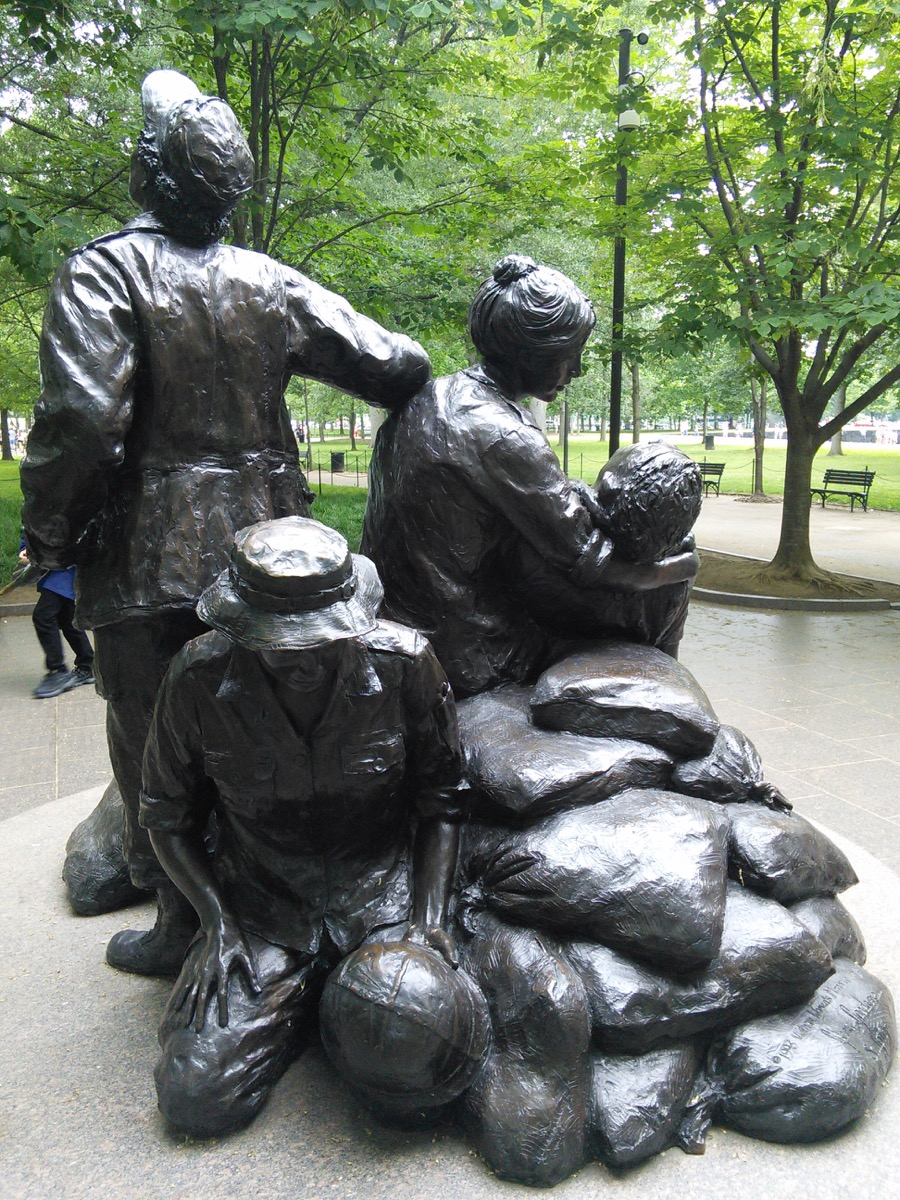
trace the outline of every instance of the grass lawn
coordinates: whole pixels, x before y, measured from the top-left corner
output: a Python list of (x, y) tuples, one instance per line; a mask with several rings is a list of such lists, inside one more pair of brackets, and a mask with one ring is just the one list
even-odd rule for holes
[(366, 501), (366, 489), (359, 487), (332, 486), (324, 484), (312, 508), (312, 515), (318, 520), (342, 533), (347, 540), (352, 552), (358, 552)]
[[(858, 444), (844, 449), (843, 457), (828, 458), (827, 445), (816, 456), (812, 476), (813, 487), (822, 481), (826, 469), (859, 470), (867, 468), (877, 473), (869, 495), (870, 507), (881, 510), (900, 511), (900, 448)], [(723, 493), (748, 494), (752, 491), (753, 450), (751, 446), (724, 443), (717, 440), (716, 448), (706, 452), (698, 442), (677, 444), (687, 455), (697, 461), (723, 462), (727, 465), (720, 482)], [(592, 484), (608, 456), (607, 444), (596, 439), (569, 438), (569, 473)], [(766, 447), (763, 462), (764, 488), (768, 495), (783, 496), (783, 481), (787, 449), (780, 447)], [(550, 443), (562, 462), (562, 450), (553, 434)]]
[[(309, 472), (310, 484), (320, 495), (314, 507), (316, 518), (342, 531), (354, 552), (358, 549), (365, 503), (365, 488), (330, 485), (330, 454), (336, 451), (344, 451), (346, 471), (359, 473), (360, 481), (364, 480), (369, 458), (369, 447), (360, 441), (356, 452), (351, 451), (348, 439), (329, 439), (326, 443), (313, 442), (313, 469)], [(817, 456), (813, 472), (813, 486), (821, 480), (828, 466), (854, 470), (868, 468), (877, 472), (870, 494), (871, 508), (900, 512), (900, 449), (865, 445), (846, 449), (842, 458), (829, 458), (824, 446)], [(8, 582), (17, 563), (20, 528), (21, 492), (19, 486), (18, 462), (0, 462), (0, 588)], [(708, 460), (727, 464), (721, 483), (723, 493), (747, 494), (751, 491), (753, 454), (751, 446), (722, 443), (709, 452), (694, 442), (681, 444), (680, 449), (698, 461)], [(569, 439), (569, 473), (592, 483), (607, 458), (607, 444), (596, 437)], [(765, 450), (764, 473), (766, 493), (775, 496), (782, 496), (786, 449), (773, 447)], [(554, 434), (550, 442), (561, 461), (561, 449)]]
[(9, 581), (15, 568), (18, 564), (18, 553), (21, 531), (21, 507), (22, 499), (19, 483), (19, 462), (0, 462), (0, 587), (5, 586)]

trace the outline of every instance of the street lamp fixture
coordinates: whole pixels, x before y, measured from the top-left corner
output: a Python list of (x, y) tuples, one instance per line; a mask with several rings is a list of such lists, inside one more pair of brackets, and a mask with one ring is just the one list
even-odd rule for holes
[[(625, 291), (625, 234), (617, 234), (614, 244), (612, 318), (609, 439), (609, 456), (617, 451), (620, 443)], [(640, 74), (631, 70), (630, 60), (631, 44), (635, 38), (631, 29), (623, 28), (618, 32), (620, 37), (618, 71), (619, 96), (624, 97), (629, 87)], [(621, 147), (617, 145), (617, 159), (615, 201), (616, 207), (624, 209), (627, 203), (627, 170), (621, 151)], [(631, 107), (619, 111), (617, 118), (617, 131), (630, 134), (640, 128), (641, 122), (640, 114)], [(650, 37), (642, 31), (636, 37), (638, 45), (646, 45)]]

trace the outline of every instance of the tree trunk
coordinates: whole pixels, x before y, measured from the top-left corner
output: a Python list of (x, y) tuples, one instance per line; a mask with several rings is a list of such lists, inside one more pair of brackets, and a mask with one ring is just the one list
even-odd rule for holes
[(386, 413), (384, 409), (374, 406), (369, 406), (368, 412), (370, 425), (369, 438), (370, 445), (374, 446), (376, 434), (386, 418)]
[(607, 414), (605, 410), (601, 413), (600, 422), (600, 438), (601, 442), (605, 442), (607, 439)]
[[(843, 456), (842, 443), (842, 431), (840, 428), (831, 438), (828, 456)], [(844, 409), (846, 402), (846, 384), (842, 384), (836, 394), (836, 410), (835, 415), (839, 415)]]
[(810, 580), (823, 574), (815, 563), (811, 552), (809, 535), (810, 517), (810, 484), (812, 467), (817, 444), (807, 430), (792, 430), (788, 436), (784, 486), (784, 501), (779, 545), (770, 567), (781, 574), (801, 580)]
[(631, 383), (632, 419), (632, 443), (637, 445), (640, 441), (641, 413), (641, 398), (639, 364), (637, 360), (633, 360), (630, 364)]
[(3, 408), (0, 412), (0, 426), (2, 426), (2, 461), (13, 461), (13, 456), (12, 447), (10, 436), (9, 409)]
[(351, 409), (348, 420), (349, 422), (349, 435), (351, 448), (354, 452), (357, 449), (356, 436), (356, 413)]
[(547, 420), (546, 418), (547, 406), (546, 402), (533, 398), (529, 398), (527, 405), (529, 411), (537, 426), (546, 436), (547, 428)]
[(759, 383), (752, 376), (750, 381), (753, 422), (754, 456), (753, 481), (753, 496), (764, 496), (763, 469), (764, 443), (765, 439), (767, 398), (767, 386), (768, 380), (764, 377)]
[(707, 436), (708, 416), (708, 407), (709, 401), (705, 396), (703, 404), (702, 429), (702, 435), (705, 445), (706, 434)]
[(325, 422), (323, 418), (318, 421), (319, 437), (319, 441), (324, 443), (325, 439)]

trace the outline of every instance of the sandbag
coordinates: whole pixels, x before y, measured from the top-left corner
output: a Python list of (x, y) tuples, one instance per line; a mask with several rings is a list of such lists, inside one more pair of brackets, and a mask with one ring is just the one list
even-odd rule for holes
[(466, 932), (460, 936), (461, 965), (471, 973), (489, 1000), (494, 1045), (482, 1070), (464, 1096), (463, 1118), (471, 1142), (499, 1177), (534, 1186), (549, 1186), (562, 1180), (584, 1163), (590, 1076), (588, 1058), (590, 1024), (584, 987), (551, 938), (508, 926), (489, 913), (468, 912), (462, 917)]
[(718, 1038), (711, 1049), (708, 1068), (711, 1081), (722, 1093), (715, 1109), (715, 1120), (750, 1136), (778, 1142), (810, 1142), (833, 1135), (863, 1114), (875, 1097), (891, 1065), (896, 1049), (896, 1027), (893, 1003), (888, 988), (862, 968), (845, 959), (837, 961), (835, 975), (824, 983), (806, 1004), (747, 1023)]
[(792, 808), (777, 788), (765, 782), (760, 757), (753, 743), (738, 729), (723, 723), (719, 728), (714, 745), (707, 755), (680, 763), (674, 769), (671, 786), (673, 790), (718, 803), (739, 803), (754, 801), (773, 807), (787, 809)]
[(92, 916), (114, 911), (147, 900), (149, 893), (134, 886), (131, 881), (123, 849), (124, 805), (117, 785), (114, 780), (106, 788), (100, 800), (89, 816), (77, 825), (68, 839), (62, 874), (71, 908), (76, 915)]
[(679, 979), (596, 943), (580, 942), (565, 945), (564, 954), (583, 980), (591, 1008), (593, 1042), (603, 1049), (639, 1055), (661, 1044), (728, 1027), (753, 1016), (773, 1012), (806, 1000), (833, 971), (832, 959), (822, 943), (785, 907), (732, 884), (728, 888), (720, 952), (707, 969), (688, 979)]
[[(545, 1187), (561, 1182), (586, 1162), (585, 1133), (585, 1104), (581, 1103), (570, 1080), (550, 1067), (538, 1068), (524, 1061), (513, 1053), (496, 1048), (489, 1055), (481, 1074), (465, 1095), (464, 1122), (470, 1143), (498, 1177), (525, 1185)], [(586, 1069), (579, 1091), (586, 1095), (588, 1090)]]
[(776, 812), (759, 804), (726, 805), (730, 823), (729, 846), (729, 875), (742, 884), (786, 904), (816, 896), (833, 896), (859, 881), (846, 856), (828, 837), (794, 812)]
[(571, 655), (546, 670), (537, 681), (531, 700), (532, 719), (537, 726), (590, 736), (628, 738), (651, 743), (676, 756), (687, 758), (707, 754), (712, 748), (720, 726), (707, 696), (688, 670), (665, 653), (650, 646), (608, 640)]
[(598, 805), (584, 806), (551, 816), (523, 831), (510, 834), (480, 860), (477, 848), (470, 866), (487, 905), (506, 919), (617, 947), (633, 955), (682, 970), (704, 966), (718, 953), (724, 919), (727, 825), (719, 807), (668, 792), (648, 790), (629, 792)]
[(468, 910), (460, 913), (461, 932), (459, 938), (460, 965), (470, 974), (486, 996), (490, 1010), (494, 1040), (502, 1048), (511, 1049), (535, 1066), (558, 1065), (562, 1070), (578, 1062), (586, 1055), (590, 1037), (590, 1021), (587, 997), (581, 980), (563, 955), (558, 942), (546, 935), (510, 925), (489, 912)]
[(861, 966), (865, 964), (867, 953), (862, 933), (855, 919), (838, 899), (829, 897), (816, 897), (790, 905), (790, 910), (826, 947), (833, 958), (847, 958)]
[(591, 1059), (591, 1101), (588, 1149), (590, 1156), (613, 1166), (625, 1166), (639, 1162), (675, 1144), (681, 1144), (680, 1129), (699, 1072), (705, 1058), (706, 1044), (694, 1039), (636, 1056), (626, 1055), (594, 1054)]
[(506, 812), (518, 816), (539, 816), (565, 807), (598, 801), (628, 788), (666, 786), (672, 770), (672, 759), (659, 748), (630, 740), (586, 737), (537, 729), (530, 720), (530, 688), (507, 686), (461, 702), (458, 707), (460, 734), (465, 757), (466, 775), (475, 790), (474, 815)]

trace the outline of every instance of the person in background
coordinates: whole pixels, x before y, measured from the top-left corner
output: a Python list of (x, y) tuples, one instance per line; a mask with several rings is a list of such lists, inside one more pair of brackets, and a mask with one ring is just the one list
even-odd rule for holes
[[(94, 683), (93, 665), (94, 653), (88, 635), (74, 626), (75, 602), (75, 567), (63, 570), (47, 571), (37, 582), (39, 597), (32, 615), (35, 631), (45, 656), (46, 676), (32, 692), (36, 699), (52, 698), (80, 686)], [(62, 641), (63, 636), (75, 655), (75, 667), (70, 671), (66, 666)], [(23, 538), (18, 557), (23, 563), (29, 561)]]

